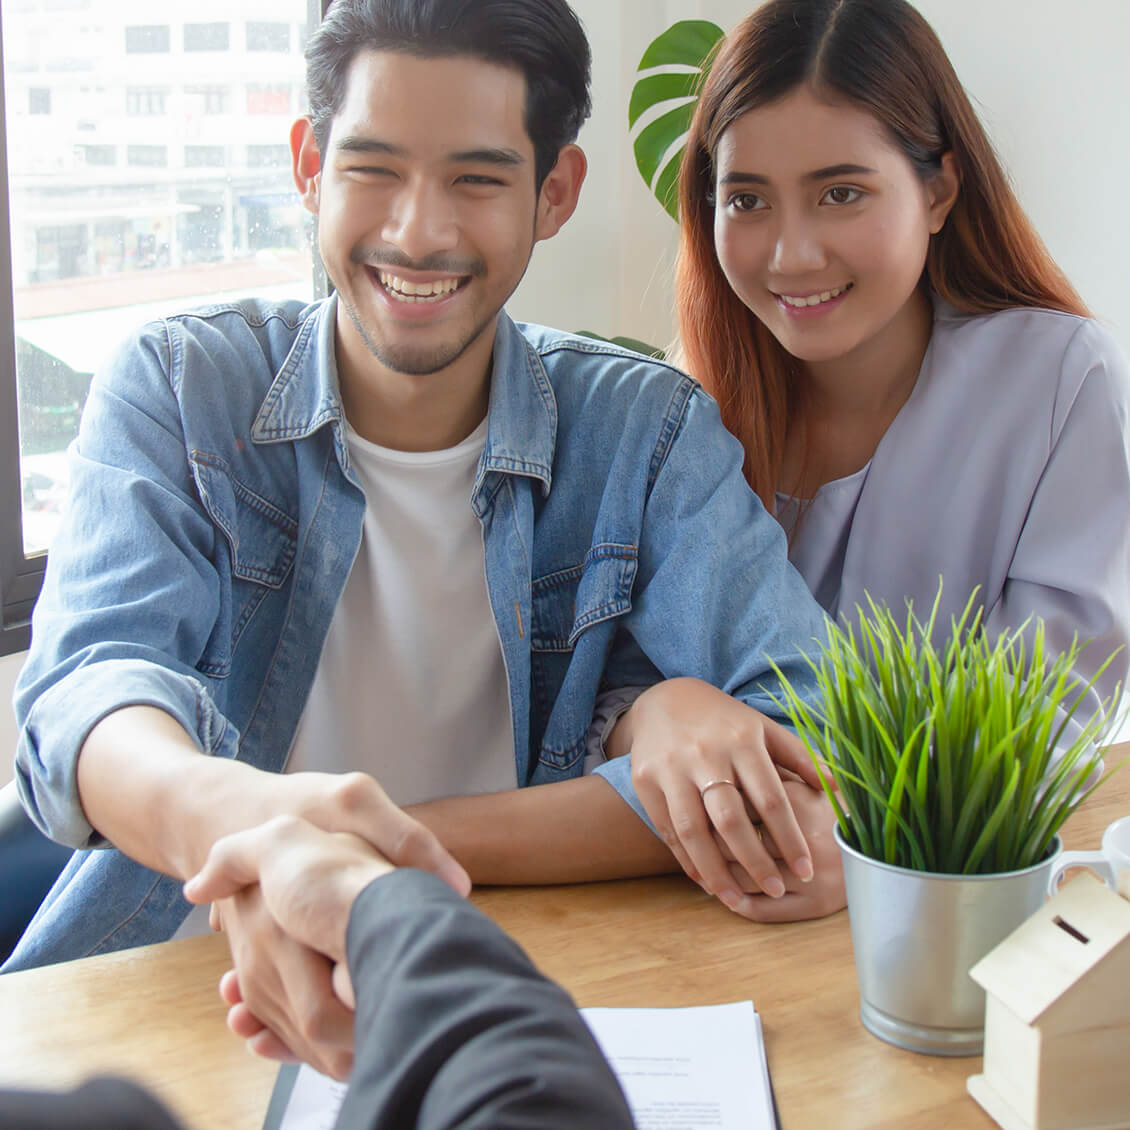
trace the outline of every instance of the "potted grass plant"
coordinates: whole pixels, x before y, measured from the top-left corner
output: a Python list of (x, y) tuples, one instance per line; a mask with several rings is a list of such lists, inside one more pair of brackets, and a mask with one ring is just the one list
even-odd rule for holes
[(1084, 703), (1110, 658), (1088, 683), (1074, 674), (1082, 648), (1077, 642), (1056, 655), (1049, 650), (1041, 621), (1033, 621), (993, 639), (984, 630), (976, 590), (947, 633), (937, 622), (941, 589), (925, 623), (909, 604), (904, 619), (868, 598), (868, 608), (829, 626), (827, 639), (809, 661), (819, 685), (820, 702), (803, 700), (781, 674), (784, 707), (817, 765), (836, 814), (864, 1026), (899, 1047), (942, 1055), (977, 1055), (983, 1042), (984, 995), (967, 970), (1043, 904), (1060, 846), (1058, 831), (1070, 814), (1102, 782), (1099, 743), (1114, 711), (1110, 701), (1083, 719)]

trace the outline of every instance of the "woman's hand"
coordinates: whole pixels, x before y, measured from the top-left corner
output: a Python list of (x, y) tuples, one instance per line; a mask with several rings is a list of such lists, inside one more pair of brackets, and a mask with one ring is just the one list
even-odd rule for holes
[[(730, 862), (737, 864), (743, 877), (773, 899), (784, 899), (790, 891), (778, 859), (784, 863), (791, 880), (807, 884), (815, 875), (813, 856), (782, 779), (782, 773), (799, 777), (812, 792), (820, 787), (818, 774), (803, 744), (784, 727), (707, 683), (686, 677), (659, 683), (640, 696), (618, 724), (609, 745), (612, 752), (631, 749), (633, 783), (646, 812), (687, 874), (737, 913), (747, 907), (747, 893), (735, 879)], [(772, 853), (761, 839), (758, 824), (771, 836)]]
[[(784, 871), (785, 895), (778, 899), (767, 898), (758, 885), (732, 857), (726, 846), (719, 842), (719, 848), (730, 861), (730, 876), (744, 893), (740, 904), (732, 909), (742, 916), (758, 922), (797, 921), (823, 917), (843, 909), (847, 905), (841, 854), (833, 836), (836, 819), (832, 806), (822, 789), (817, 790), (796, 779), (786, 779), (784, 788), (812, 855), (815, 875), (812, 881), (803, 884), (789, 869)], [(781, 855), (769, 832), (763, 832), (761, 838), (766, 851), (780, 863)]]

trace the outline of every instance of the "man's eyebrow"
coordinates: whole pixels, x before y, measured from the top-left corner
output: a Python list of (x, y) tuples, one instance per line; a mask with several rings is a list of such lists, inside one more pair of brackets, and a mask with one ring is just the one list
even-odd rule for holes
[[(449, 162), (484, 164), (497, 166), (516, 167), (525, 163), (525, 159), (521, 153), (513, 149), (501, 147), (485, 147), (458, 151), (448, 154), (446, 158)], [(384, 155), (405, 158), (409, 156), (409, 152), (406, 148), (378, 139), (361, 136), (347, 135), (336, 142), (336, 149), (352, 153)]]
[(526, 159), (522, 154), (515, 150), (507, 148), (491, 148), (487, 147), (454, 152), (447, 157), (450, 161), (458, 163), (472, 163), (511, 167), (523, 165)]
[(402, 157), (407, 156), (407, 151), (402, 147), (377, 139), (360, 136), (347, 135), (336, 141), (335, 148), (349, 152), (367, 154), (379, 154)]
[[(802, 181), (814, 182), (842, 176), (863, 175), (873, 175), (878, 171), (865, 166), (849, 163), (844, 163), (823, 167), (803, 174)], [(720, 181), (720, 185), (747, 184), (766, 186), (771, 182), (765, 175), (735, 171), (726, 174)]]

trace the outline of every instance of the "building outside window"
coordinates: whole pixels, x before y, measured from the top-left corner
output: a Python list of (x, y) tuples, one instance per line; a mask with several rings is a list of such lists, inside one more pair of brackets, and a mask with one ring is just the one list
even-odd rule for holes
[[(287, 142), (289, 119), (304, 111), (303, 39), (291, 29), (317, 24), (319, 0), (168, 0), (157, 8), (145, 0), (2, 0), (4, 135), (10, 216), (0, 227), (0, 262), (10, 242), (10, 276), (0, 282), (0, 299), (11, 299), (15, 319), (0, 329), (0, 535), (0, 600), (5, 624), (30, 612), (42, 566), (66, 499), (66, 447), (75, 434), (91, 376), (131, 328), (155, 316), (245, 294), (310, 301), (314, 295), (309, 219), (293, 186)], [(0, 630), (0, 652), (12, 649), (13, 633)], [(232, 18), (246, 26), (247, 37), (230, 34)], [(81, 20), (59, 20), (63, 10), (84, 12)], [(165, 24), (145, 19), (158, 9)]]
[(290, 115), (292, 108), (291, 102), (292, 86), (285, 84), (254, 84), (248, 84), (246, 106), (248, 115), (270, 114)]
[(248, 145), (247, 150), (247, 163), (249, 168), (289, 168), (291, 164), (291, 153), (288, 145)]
[(226, 22), (218, 23), (185, 23), (184, 28), (184, 52), (213, 51), (228, 51), (230, 41), (230, 24)]
[(186, 168), (222, 168), (226, 162), (225, 148), (221, 146), (205, 145), (186, 145), (184, 151), (184, 163)]
[(184, 87), (186, 99), (186, 105), (190, 112), (196, 112), (206, 115), (219, 115), (231, 113), (231, 88), (220, 86), (197, 86), (193, 85)]
[(249, 21), (246, 30), (246, 43), (248, 52), (288, 52), (291, 48), (291, 28), (289, 23), (274, 21)]
[(170, 25), (135, 25), (125, 27), (125, 49), (128, 54), (166, 53), (170, 52)]
[(127, 150), (127, 165), (135, 167), (150, 168), (165, 168), (168, 164), (168, 147), (159, 145), (128, 145)]
[(169, 92), (167, 88), (132, 87), (126, 90), (126, 113), (132, 115), (165, 115)]
[(117, 162), (117, 151), (114, 145), (85, 145), (80, 147), (84, 163), (89, 166), (100, 166), (105, 167), (114, 166)]

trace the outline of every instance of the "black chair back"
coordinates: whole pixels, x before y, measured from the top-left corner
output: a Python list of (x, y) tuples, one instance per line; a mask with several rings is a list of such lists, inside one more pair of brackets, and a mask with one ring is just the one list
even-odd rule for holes
[(72, 849), (58, 844), (44, 836), (25, 813), (19, 801), (15, 783), (11, 782), (0, 789), (0, 963), (10, 954), (41, 903), (72, 854)]

